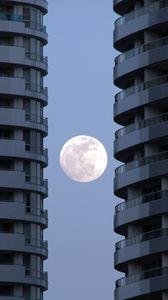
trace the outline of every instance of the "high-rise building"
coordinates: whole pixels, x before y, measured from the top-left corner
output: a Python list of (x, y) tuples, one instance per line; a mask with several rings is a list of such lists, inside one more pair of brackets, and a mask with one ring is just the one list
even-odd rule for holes
[(43, 207), (43, 202), (47, 195), (47, 182), (43, 177), (43, 171), (47, 164), (47, 151), (43, 146), (43, 140), (47, 133), (47, 119), (43, 117), (43, 109), (47, 104), (47, 88), (43, 86), (43, 79), (47, 72), (47, 58), (43, 56), (43, 48), (47, 43), (47, 37), (46, 28), (43, 24), (43, 17), (47, 12), (47, 2), (44, 0), (0, 0), (0, 299), (5, 300), (43, 300), (43, 291), (47, 290), (47, 274), (43, 270), (43, 263), (47, 256), (47, 242), (43, 240), (43, 231), (47, 226), (47, 212)]
[(115, 97), (114, 112), (114, 121), (123, 127), (115, 133), (114, 152), (115, 158), (124, 164), (115, 169), (114, 190), (115, 195), (124, 200), (116, 206), (114, 223), (115, 231), (124, 237), (116, 244), (115, 257), (115, 268), (119, 271), (124, 273), (116, 283), (115, 300), (135, 299), (140, 300), (168, 300), (168, 294), (168, 0), (114, 0), (114, 11), (121, 16), (115, 21), (114, 36), (114, 48), (121, 52), (115, 59), (114, 76), (114, 84), (121, 89)]

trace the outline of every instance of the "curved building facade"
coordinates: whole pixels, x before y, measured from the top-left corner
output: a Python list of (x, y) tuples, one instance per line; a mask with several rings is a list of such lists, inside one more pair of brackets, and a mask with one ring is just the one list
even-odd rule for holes
[(115, 300), (149, 300), (168, 300), (168, 0), (114, 0), (114, 11), (121, 16), (116, 20), (114, 28), (114, 47), (121, 53), (115, 58), (114, 75), (114, 84), (122, 90), (115, 96), (114, 111), (114, 121), (123, 127), (115, 133), (114, 152), (114, 157), (122, 163), (115, 171), (114, 192), (117, 197), (122, 198), (122, 202), (116, 206), (115, 211), (114, 224), (115, 232), (123, 236), (116, 245), (115, 254), (115, 269), (124, 273), (116, 283), (115, 294)]
[(47, 226), (48, 221), (47, 212), (43, 207), (43, 203), (48, 194), (47, 181), (43, 176), (43, 171), (47, 164), (48, 159), (47, 150), (43, 146), (43, 140), (46, 135), (48, 130), (47, 119), (43, 117), (43, 110), (47, 103), (47, 89), (43, 83), (43, 79), (47, 72), (47, 58), (43, 56), (43, 49), (47, 42), (47, 37), (46, 28), (43, 23), (43, 17), (47, 12), (47, 2), (43, 0), (2, 0), (0, 3), (0, 300), (43, 300), (43, 293), (48, 287), (47, 273), (43, 269), (43, 263), (48, 254), (47, 246), (47, 242), (43, 240), (43, 231)]

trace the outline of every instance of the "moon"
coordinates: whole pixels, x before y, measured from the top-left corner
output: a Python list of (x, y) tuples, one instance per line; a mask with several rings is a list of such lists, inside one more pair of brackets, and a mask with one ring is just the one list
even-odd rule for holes
[(65, 174), (72, 180), (85, 183), (93, 181), (100, 177), (104, 172), (106, 168), (108, 159), (107, 157), (107, 153), (102, 143), (97, 139), (93, 137), (85, 135), (80, 135), (72, 138), (65, 143), (62, 148), (60, 154), (60, 164)]

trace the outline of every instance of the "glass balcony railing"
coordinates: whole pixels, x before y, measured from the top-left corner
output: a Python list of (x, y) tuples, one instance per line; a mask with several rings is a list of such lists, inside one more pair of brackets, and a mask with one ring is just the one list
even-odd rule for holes
[(168, 121), (168, 113), (164, 113), (166, 114), (163, 114), (156, 116), (155, 117), (144, 120), (138, 121), (140, 122), (133, 123), (118, 130), (115, 134), (115, 138), (117, 139), (130, 133), (134, 131), (142, 129), (153, 125), (160, 124), (160, 123)]
[(45, 26), (40, 23), (34, 22), (30, 20), (26, 20), (24, 19), (23, 21), (25, 25), (25, 27), (27, 27), (34, 30), (40, 31), (44, 33), (46, 33), (46, 26)]
[(146, 44), (142, 45), (142, 46), (130, 49), (116, 57), (115, 59), (115, 63), (117, 66), (117, 64), (127, 60), (132, 57), (139, 54), (155, 49), (160, 47), (168, 45), (168, 39), (167, 37), (163, 37), (165, 38), (158, 39)]
[(41, 93), (47, 96), (48, 95), (48, 91), (47, 87), (43, 87), (43, 86), (32, 83), (28, 82), (30, 83), (27, 83), (25, 84), (26, 90), (30, 90), (32, 91)]
[(160, 229), (143, 233), (142, 234), (131, 238), (127, 238), (116, 243), (115, 247), (116, 251), (117, 251), (126, 247), (139, 243), (146, 241), (150, 241), (149, 240), (158, 238), (163, 237), (168, 235), (168, 228), (163, 228), (161, 229)]
[(140, 281), (147, 279), (148, 279), (159, 276), (168, 275), (168, 267), (162, 267), (164, 268), (160, 268), (150, 269), (140, 273), (124, 277), (116, 281), (116, 288), (118, 288), (135, 282)]
[(22, 17), (24, 16), (8, 13), (0, 13), (0, 20), (9, 21), (20, 22), (25, 24), (25, 27), (31, 28), (31, 29), (39, 31), (46, 33), (46, 26), (45, 26), (40, 23), (31, 21), (32, 20), (26, 20)]
[(115, 23), (115, 27), (118, 27), (128, 22), (129, 21), (141, 16), (157, 10), (163, 8), (168, 7), (168, 1), (166, 0), (159, 0), (161, 1), (156, 1), (148, 5), (149, 6), (144, 6), (137, 9), (135, 9), (129, 12), (122, 17), (118, 18)]
[(136, 85), (134, 85), (122, 91), (117, 94), (116, 94), (115, 98), (115, 102), (122, 100), (127, 97), (139, 92), (152, 88), (168, 83), (168, 75), (164, 75), (150, 80)]
[(130, 207), (135, 207), (142, 204), (151, 202), (157, 200), (165, 198), (168, 198), (168, 190), (164, 190), (162, 191), (153, 192), (146, 194), (145, 194), (140, 197), (123, 202), (119, 204), (115, 207), (115, 212), (116, 214), (126, 210), (127, 209), (132, 208)]
[(36, 53), (30, 52), (26, 52), (26, 58), (29, 59), (36, 61), (37, 61), (44, 63), (47, 67), (48, 63), (48, 58), (40, 55)]
[(11, 47), (23, 48), (25, 51), (25, 58), (28, 59), (35, 61), (41, 62), (45, 64), (47, 67), (48, 65), (48, 57), (46, 56), (39, 55), (38, 53), (34, 52), (26, 51), (26, 50), (23, 44), (19, 45), (15, 42), (5, 39), (7, 40), (0, 41), (0, 47), (8, 46)]
[(4, 13), (0, 13), (0, 20), (10, 21), (21, 22), (23, 21), (23, 17), (20, 15), (10, 14)]
[(25, 175), (25, 180), (26, 182), (31, 184), (40, 185), (46, 188), (48, 188), (48, 180), (46, 179), (44, 180), (39, 177), (35, 176), (32, 176), (28, 174)]
[[(46, 148), (36, 149), (38, 148), (27, 143), (25, 143), (25, 151), (26, 151), (33, 154), (42, 155), (46, 157), (47, 159), (48, 157), (48, 149)], [(28, 175), (27, 175), (28, 177), (30, 176)]]
[(36, 269), (29, 268), (25, 268), (25, 275), (28, 277), (37, 278), (43, 280), (48, 281), (48, 277), (47, 272), (43, 272), (35, 270)]
[(43, 248), (47, 250), (48, 248), (48, 242), (43, 240), (35, 239), (30, 237), (26, 237), (25, 240), (26, 245), (29, 245), (34, 247)]
[[(48, 211), (43, 209), (44, 210), (40, 209), (37, 209), (35, 210), (30, 207), (31, 206), (26, 206), (25, 208), (25, 212), (27, 215), (31, 215), (46, 218), (44, 219), (48, 219)], [(21, 203), (23, 203), (22, 201)]]
[(122, 174), (126, 172), (134, 169), (137, 168), (154, 163), (159, 161), (166, 160), (168, 159), (168, 152), (160, 152), (162, 153), (155, 154), (151, 156), (145, 157), (138, 160), (135, 160), (125, 164), (119, 167), (115, 170), (115, 175), (117, 176)]
[(47, 118), (43, 118), (43, 117), (36, 115), (38, 114), (25, 113), (25, 119), (28, 121), (41, 124), (46, 125), (44, 126), (48, 127), (48, 120)]

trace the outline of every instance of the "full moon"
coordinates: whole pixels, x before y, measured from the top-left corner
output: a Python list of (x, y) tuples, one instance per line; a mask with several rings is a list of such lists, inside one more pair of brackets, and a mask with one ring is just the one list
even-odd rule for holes
[(102, 143), (97, 139), (93, 137), (85, 135), (81, 135), (72, 138), (64, 144), (60, 153), (60, 164), (63, 170), (68, 177), (75, 181), (82, 182), (88, 182), (93, 181), (100, 177), (104, 172), (106, 168), (107, 164), (107, 153)]

